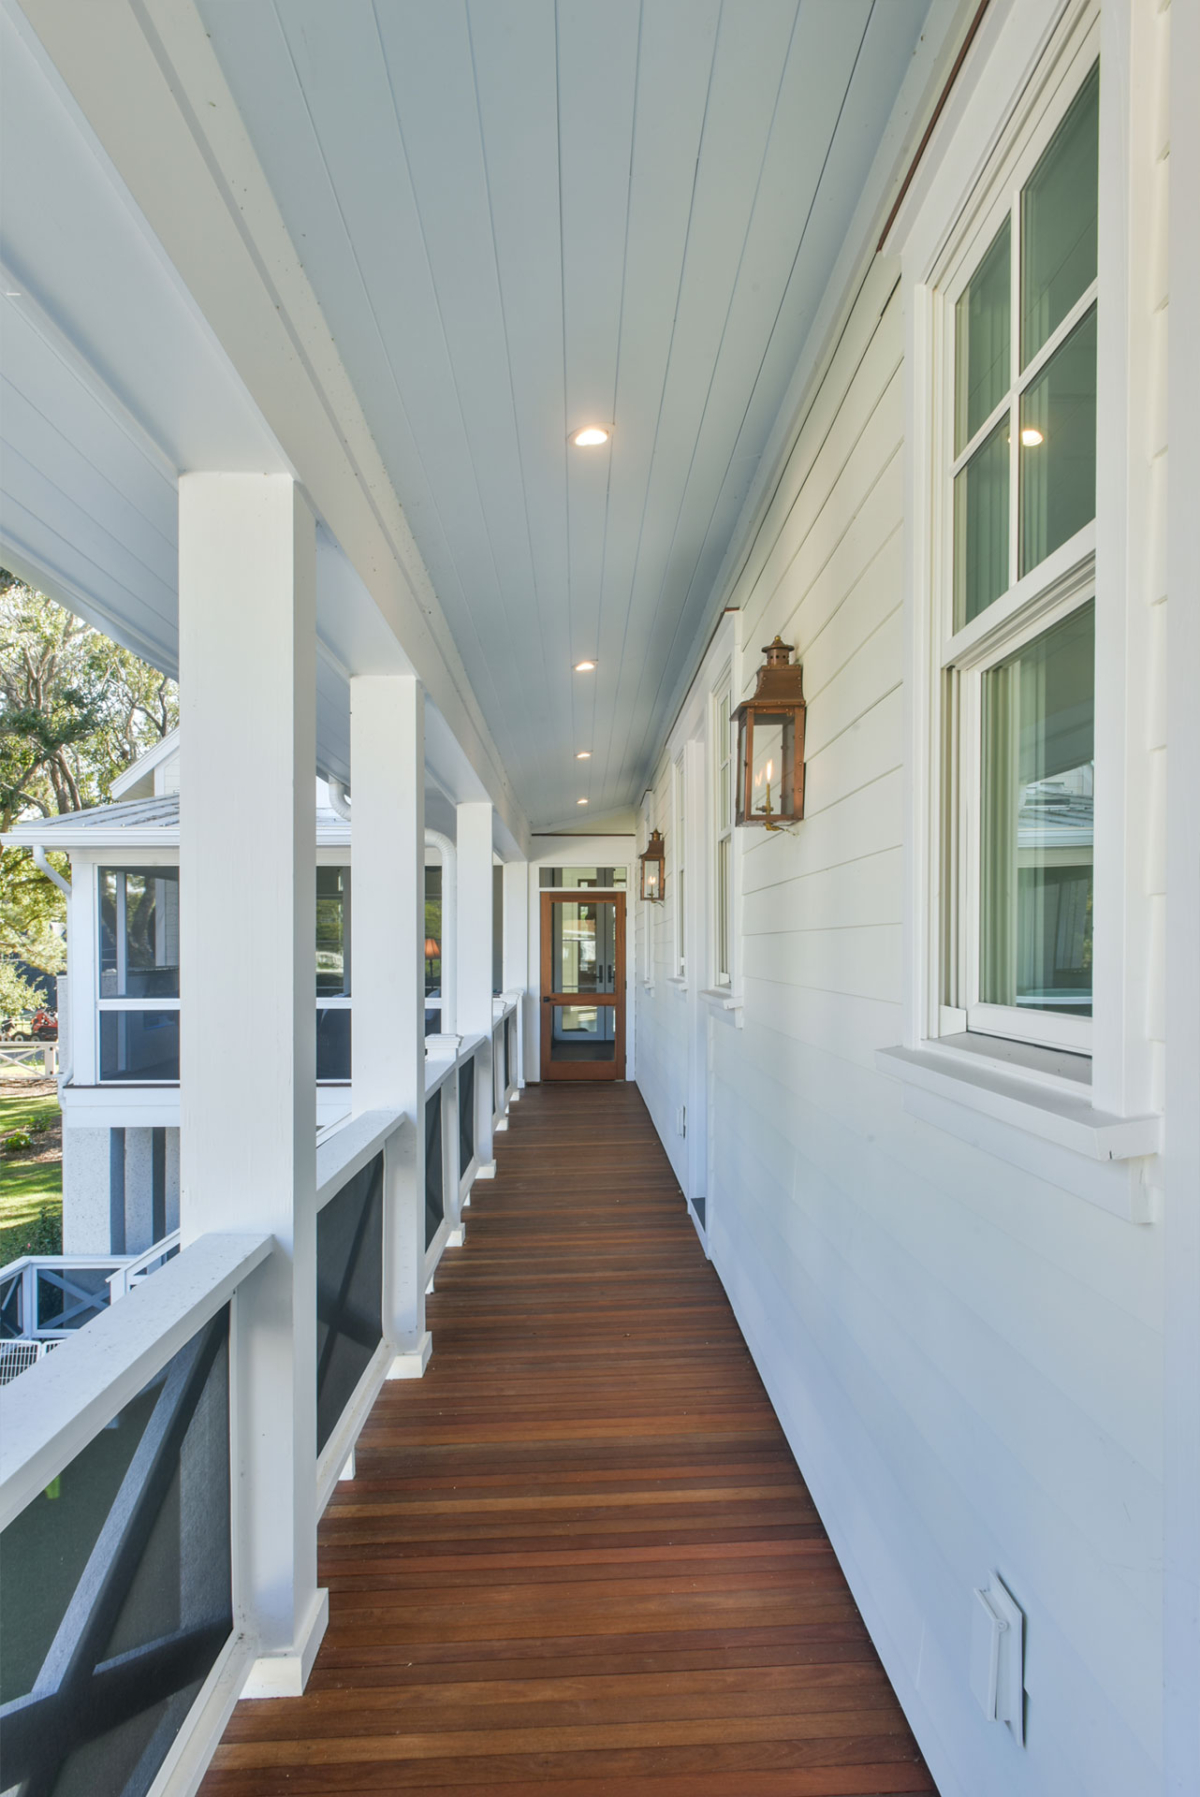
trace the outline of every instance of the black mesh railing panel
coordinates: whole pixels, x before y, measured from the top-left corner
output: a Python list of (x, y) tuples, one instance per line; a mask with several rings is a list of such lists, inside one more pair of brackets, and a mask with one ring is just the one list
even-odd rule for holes
[(383, 1151), (366, 1164), (317, 1214), (317, 1453), (322, 1452), (367, 1366), (382, 1341), (382, 1267)]
[(21, 1305), (22, 1293), (22, 1276), (19, 1272), (0, 1279), (0, 1340), (20, 1336), (23, 1332), (23, 1322)]
[(101, 1268), (72, 1268), (40, 1267), (37, 1271), (37, 1324), (40, 1329), (69, 1330), (80, 1328), (108, 1308), (110, 1300), (108, 1277), (115, 1270), (111, 1263)]
[(227, 1309), (191, 1339), (155, 1378), (0, 1535), (0, 1724), (4, 1787), (31, 1797), (144, 1797), (232, 1629)]
[(444, 1218), (444, 1191), (441, 1112), (441, 1089), (427, 1099), (425, 1118), (426, 1142), (425, 1197), (426, 1225), (426, 1248), (431, 1245)]
[(505, 1018), (503, 1034), (503, 1090), (506, 1094), (511, 1084), (512, 1048), (512, 1017)]
[(460, 1174), (466, 1171), (474, 1157), (475, 1149), (475, 1059), (473, 1056), (460, 1067), (458, 1077), (458, 1097)]

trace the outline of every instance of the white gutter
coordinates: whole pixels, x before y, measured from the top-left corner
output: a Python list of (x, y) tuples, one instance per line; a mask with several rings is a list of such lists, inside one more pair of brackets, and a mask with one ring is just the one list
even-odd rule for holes
[(69, 899), (72, 892), (71, 884), (65, 879), (49, 864), (44, 846), (35, 844), (32, 848), (32, 859), (40, 871)]
[[(442, 909), (441, 958), (442, 978), (440, 1035), (455, 1034), (456, 1012), (456, 851), (454, 843), (442, 833), (427, 829), (424, 836), (425, 845), (435, 849), (442, 858)], [(332, 808), (338, 817), (348, 822), (352, 822), (352, 809), (347, 788), (341, 780), (330, 777), (326, 782)]]

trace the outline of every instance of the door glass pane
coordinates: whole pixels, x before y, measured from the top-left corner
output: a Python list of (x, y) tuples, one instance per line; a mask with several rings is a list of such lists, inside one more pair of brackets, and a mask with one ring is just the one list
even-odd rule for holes
[(103, 868), (99, 870), (100, 921), (99, 926), (100, 990), (101, 997), (179, 997), (179, 869), (174, 867), (139, 868)]
[(955, 454), (959, 454), (1002, 400), (1010, 385), (1011, 229), (1007, 218), (957, 303), (955, 314)]
[(717, 843), (717, 973), (720, 982), (727, 982), (730, 977), (730, 905), (729, 882), (731, 843), (729, 838), (725, 837)]
[(986, 674), (983, 683), (982, 890), (980, 992), (983, 1002), (1090, 1017), (1092, 1009), (1094, 608), (1090, 603)]
[(616, 1052), (615, 1034), (616, 1024), (615, 1006), (576, 1006), (552, 1007), (551, 1061), (560, 1062), (613, 1062)]
[(542, 867), (539, 878), (541, 888), (583, 889), (588, 888), (625, 888), (627, 881), (627, 867)]
[(1026, 573), (1096, 516), (1096, 311), (1094, 307), (1051, 357), (1021, 398), (1020, 451), (1021, 573)]
[(954, 479), (954, 597), (955, 629), (961, 629), (1006, 591), (1009, 583), (1009, 418), (1004, 417)]
[(600, 993), (609, 994), (615, 992), (616, 956), (615, 908), (612, 903), (564, 900), (551, 905), (551, 978), (553, 991), (565, 994)]
[(717, 816), (718, 830), (723, 832), (731, 827), (731, 796), (729, 772), (730, 764), (730, 703), (728, 695), (723, 695), (718, 708), (717, 737)]
[(1095, 66), (1041, 159), (1021, 196), (1022, 274), (1021, 365), (1025, 366), (1047, 340), (1097, 275), (1098, 102), (1099, 66)]

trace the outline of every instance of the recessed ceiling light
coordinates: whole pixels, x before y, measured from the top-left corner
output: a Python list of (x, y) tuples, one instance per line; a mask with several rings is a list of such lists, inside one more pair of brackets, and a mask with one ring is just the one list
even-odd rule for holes
[(585, 659), (576, 664), (574, 671), (579, 672), (586, 672), (595, 671), (597, 665), (594, 661)]
[(577, 429), (571, 433), (568, 439), (572, 446), (580, 448), (601, 446), (610, 439), (612, 427), (594, 424)]
[(576, 755), (576, 759), (591, 759), (591, 751), (579, 751)]
[(588, 804), (589, 800), (585, 797), (577, 799), (577, 805), (584, 806)]
[(1035, 427), (1026, 427), (1021, 430), (1020, 436), (1021, 444), (1025, 447), (1033, 447), (1040, 446), (1044, 441), (1044, 434)]

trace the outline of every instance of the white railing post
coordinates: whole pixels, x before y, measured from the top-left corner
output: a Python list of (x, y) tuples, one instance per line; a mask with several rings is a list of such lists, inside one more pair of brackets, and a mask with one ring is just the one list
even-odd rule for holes
[(479, 1178), (495, 1176), (492, 1136), (493, 920), (493, 808), (489, 801), (470, 801), (457, 805), (458, 954), (457, 963), (457, 1028), (463, 1036), (482, 1035), (485, 1041), (478, 1057), (475, 1086), (476, 1127), (475, 1142)]
[(413, 1118), (415, 1129), (399, 1133), (385, 1155), (384, 1268), (384, 1328), (395, 1353), (392, 1377), (420, 1377), (432, 1348), (425, 1326), (424, 1161), (424, 709), (423, 690), (413, 675), (362, 675), (351, 680), (352, 868), (352, 1086), (354, 1112), (400, 1109)]
[[(273, 1235), (278, 1249), (243, 1288), (231, 1361), (237, 1502), (235, 1596), (239, 1622), (258, 1647), (246, 1695), (299, 1695), (328, 1620), (327, 1596), (316, 1584), (315, 1043), (314, 968), (315, 868), (315, 524), (295, 482), (286, 475), (188, 474), (179, 481), (179, 618), (181, 707), (181, 1235), (185, 1247), (210, 1231), (257, 1231)], [(230, 1039), (235, 1019), (254, 1017), (254, 1044)]]

